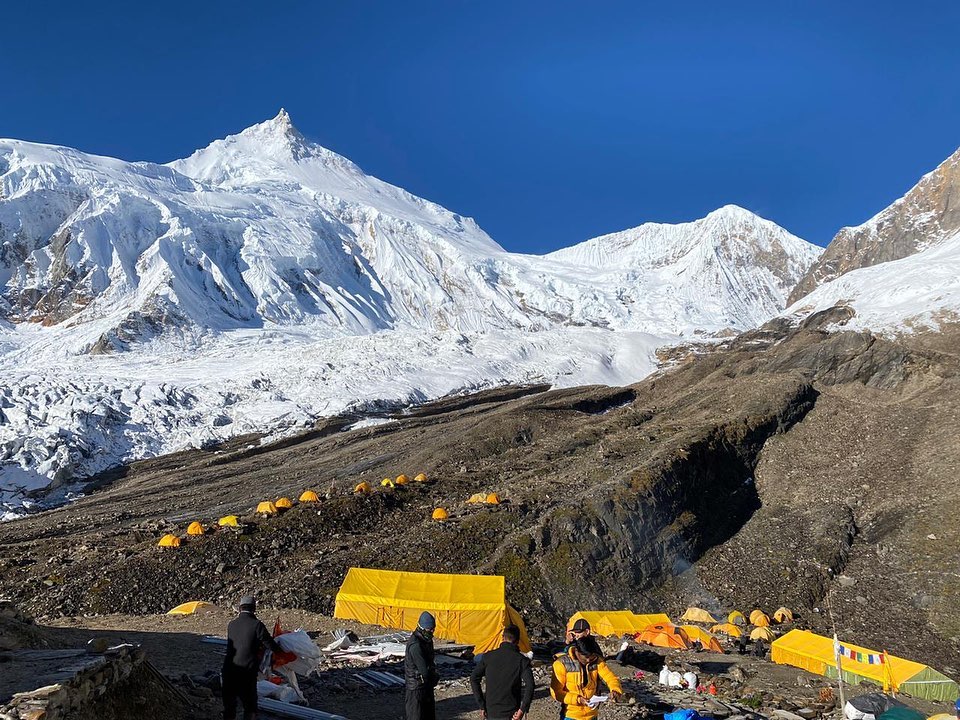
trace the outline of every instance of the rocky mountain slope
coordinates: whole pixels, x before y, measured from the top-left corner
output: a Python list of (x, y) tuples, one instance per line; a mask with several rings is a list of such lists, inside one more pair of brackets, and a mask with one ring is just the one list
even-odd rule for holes
[(841, 229), (822, 255), (811, 267), (789, 294), (789, 304), (795, 303), (821, 285), (854, 270), (901, 259), (934, 246), (960, 233), (960, 149), (923, 178), (908, 193), (862, 225)]
[[(347, 420), (331, 421), (276, 445), (251, 446), (249, 442), (144, 461), (106, 478), (98, 492), (69, 506), (0, 526), (0, 589), (39, 614), (160, 611), (189, 598), (227, 603), (242, 589), (254, 589), (268, 604), (329, 611), (337, 586), (350, 565), (506, 574), (510, 598), (539, 633), (555, 627), (573, 611), (588, 607), (678, 611), (693, 601), (717, 609), (792, 606), (807, 626), (826, 631), (828, 597), (842, 635), (953, 671), (960, 666), (953, 571), (960, 538), (949, 519), (960, 500), (954, 479), (960, 466), (956, 443), (960, 368), (957, 327), (892, 340), (857, 332), (824, 330), (832, 315), (814, 315), (798, 328), (779, 321), (715, 347), (673, 355), (672, 368), (629, 388), (532, 389), (485, 394), (429, 406), (379, 426), (341, 432)], [(154, 547), (159, 535), (229, 513), (242, 514), (253, 526), (252, 535), (213, 534), (168, 552)], [(255, 519), (251, 512), (260, 499), (297, 494), (309, 486), (327, 495), (319, 507), (300, 506), (275, 519)], [(379, 477), (428, 472), (433, 483), (381, 491)], [(465, 500), (477, 491), (496, 492), (509, 502), (495, 507), (468, 505)], [(362, 479), (379, 488), (372, 496), (354, 495), (351, 488)], [(429, 520), (438, 505), (452, 514), (445, 524)]]
[(219, 441), (249, 432), (288, 432), (323, 416), (348, 411), (363, 413), (506, 383), (547, 381), (561, 386), (595, 382), (620, 384), (637, 380), (656, 368), (655, 349), (691, 336), (747, 329), (783, 309), (788, 289), (813, 261), (819, 250), (742, 209), (726, 207), (698, 222), (675, 226), (642, 226), (619, 250), (603, 239), (603, 267), (592, 260), (598, 240), (548, 257), (506, 253), (471, 220), (365, 174), (355, 164), (301, 136), (283, 113), (166, 166), (98, 157), (67, 148), (0, 139), (0, 372), (0, 502), (13, 502), (52, 483), (57, 487), (125, 461)]

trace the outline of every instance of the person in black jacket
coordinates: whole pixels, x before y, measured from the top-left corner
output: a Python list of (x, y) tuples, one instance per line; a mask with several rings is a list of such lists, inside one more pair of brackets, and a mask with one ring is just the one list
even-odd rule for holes
[(406, 687), (406, 720), (436, 720), (434, 689), (439, 679), (434, 660), (433, 635), (436, 625), (435, 616), (425, 611), (420, 616), (417, 629), (413, 633), (406, 645), (404, 668)]
[(246, 596), (240, 600), (238, 616), (229, 623), (227, 629), (227, 649), (222, 672), (222, 693), (224, 709), (224, 720), (235, 720), (238, 700), (243, 705), (244, 720), (256, 720), (258, 706), (256, 685), (260, 661), (259, 652), (263, 646), (275, 652), (282, 652), (281, 648), (274, 640), (265, 626), (255, 615), (256, 599), (252, 596)]
[[(503, 632), (503, 641), (497, 649), (483, 654), (478, 661), (471, 677), (472, 689), (481, 711), (482, 717), (486, 720), (521, 720), (529, 711), (533, 699), (534, 681), (530, 659), (519, 651), (520, 630), (512, 625), (505, 628)], [(485, 694), (480, 681), (485, 678), (486, 682)]]

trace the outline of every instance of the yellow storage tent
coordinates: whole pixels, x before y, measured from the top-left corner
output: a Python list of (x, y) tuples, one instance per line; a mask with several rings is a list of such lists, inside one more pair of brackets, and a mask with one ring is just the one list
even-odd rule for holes
[(469, 504), (481, 504), (485, 502), (486, 498), (486, 494), (482, 493), (476, 493), (471, 495), (467, 502)]
[(179, 547), (181, 543), (180, 538), (174, 535), (170, 534), (166, 534), (157, 543), (158, 547)]
[(395, 482), (396, 485), (404, 485), (409, 482), (409, 478), (405, 474), (401, 474), (396, 477)]
[(664, 614), (644, 615), (638, 615), (628, 610), (619, 610), (615, 611), (582, 611), (575, 614), (568, 620), (567, 627), (570, 628), (577, 620), (583, 619), (590, 624), (592, 634), (602, 637), (612, 636), (633, 635), (640, 633), (651, 625), (659, 623), (669, 623), (669, 618)]
[(750, 640), (763, 640), (769, 642), (773, 642), (776, 637), (772, 630), (768, 627), (764, 626), (758, 626), (753, 629), (750, 634)]
[(427, 477), (424, 473), (420, 473), (414, 477), (414, 481), (420, 483), (425, 483), (429, 481)]
[[(916, 697), (937, 701), (955, 700), (960, 694), (960, 687), (956, 682), (929, 666), (841, 641), (842, 646), (858, 655), (862, 661), (845, 656), (840, 657), (844, 681), (852, 684), (867, 681), (895, 691), (907, 693)], [(837, 674), (832, 639), (802, 630), (792, 630), (772, 643), (771, 658), (774, 662), (801, 668), (820, 675), (836, 678)], [(881, 663), (869, 663), (869, 659), (883, 658)]]
[(520, 649), (529, 652), (530, 644), (522, 618), (506, 601), (504, 577), (500, 576), (465, 575), (404, 572), (358, 568), (350, 568), (336, 597), (334, 618), (355, 620), (362, 623), (404, 630), (415, 630), (421, 611), (429, 611), (435, 616), (437, 624), (435, 635), (440, 638), (473, 645), (475, 655), (499, 647), (503, 628), (510, 624), (516, 624), (521, 630)]
[(714, 624), (718, 622), (718, 619), (713, 617), (708, 611), (695, 607), (689, 607), (681, 617), (681, 621), (690, 622), (707, 623)]
[(703, 648), (710, 651), (720, 653), (724, 652), (722, 646), (717, 638), (709, 632), (698, 626), (694, 625), (680, 625), (681, 629), (685, 632), (690, 642), (693, 643), (694, 641), (699, 640)]
[(361, 494), (368, 494), (372, 492), (372, 488), (368, 482), (364, 481), (355, 486), (354, 493)]
[(264, 501), (259, 503), (256, 509), (256, 514), (271, 515), (276, 515), (278, 512), (276, 505), (272, 502), (268, 501)]
[(727, 621), (728, 623), (736, 625), (746, 625), (747, 621), (746, 617), (739, 611), (735, 610), (728, 614)]
[(300, 503), (317, 503), (320, 501), (319, 497), (315, 491), (311, 490), (306, 490), (300, 495), (299, 500)]
[(777, 623), (785, 623), (794, 621), (794, 616), (791, 610), (785, 607), (780, 607), (773, 613), (773, 620)]
[(434, 508), (432, 515), (432, 519), (438, 521), (443, 521), (447, 520), (449, 516), (446, 510), (442, 507)]
[(222, 517), (218, 520), (218, 525), (222, 527), (239, 527), (240, 525), (237, 515), (229, 515)]
[(177, 606), (166, 613), (168, 615), (191, 615), (200, 612), (215, 610), (216, 606), (212, 603), (200, 601), (190, 601)]
[(751, 612), (749, 619), (751, 624), (757, 627), (766, 627), (770, 625), (770, 617), (758, 609)]
[(728, 622), (729, 623), (724, 623), (715, 625), (710, 628), (710, 633), (719, 633), (727, 635), (734, 638), (739, 638), (743, 632), (738, 626)]
[(205, 531), (204, 528), (200, 522), (195, 521), (189, 524), (187, 531), (187, 535), (196, 536), (204, 535)]
[(289, 509), (293, 507), (293, 504), (290, 498), (284, 497), (280, 497), (275, 503), (276, 508), (281, 509)]

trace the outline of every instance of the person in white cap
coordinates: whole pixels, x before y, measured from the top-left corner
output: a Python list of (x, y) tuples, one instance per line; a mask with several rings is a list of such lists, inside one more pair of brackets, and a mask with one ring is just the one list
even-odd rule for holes
[(419, 617), (417, 629), (413, 632), (406, 646), (404, 665), (406, 688), (405, 708), (406, 712), (406, 720), (436, 720), (434, 689), (439, 679), (434, 660), (433, 636), (436, 626), (435, 618), (431, 613), (424, 611)]
[(258, 706), (256, 685), (260, 660), (259, 653), (263, 646), (277, 653), (282, 651), (262, 622), (255, 616), (256, 600), (253, 596), (249, 595), (240, 599), (238, 616), (227, 625), (227, 648), (222, 673), (222, 694), (224, 709), (223, 720), (235, 720), (238, 700), (243, 708), (244, 720), (256, 720)]

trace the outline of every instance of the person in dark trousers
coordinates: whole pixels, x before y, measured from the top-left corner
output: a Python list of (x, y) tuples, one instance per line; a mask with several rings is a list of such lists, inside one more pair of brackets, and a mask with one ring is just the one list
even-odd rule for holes
[(743, 633), (737, 638), (738, 654), (742, 655), (746, 654), (747, 650), (748, 639), (745, 633)]
[(436, 720), (434, 690), (439, 679), (434, 660), (433, 635), (437, 624), (433, 615), (425, 611), (420, 616), (417, 629), (413, 632), (406, 646), (404, 665), (406, 692), (405, 706), (407, 720)]
[(275, 652), (282, 651), (262, 622), (255, 616), (256, 602), (254, 596), (245, 596), (240, 600), (238, 616), (229, 623), (227, 629), (227, 648), (222, 673), (222, 693), (224, 709), (223, 720), (235, 720), (238, 701), (242, 704), (245, 720), (256, 720), (258, 706), (256, 684), (260, 662), (259, 651), (265, 647)]
[[(529, 711), (533, 699), (534, 681), (530, 659), (519, 651), (520, 630), (512, 624), (503, 630), (503, 641), (498, 648), (481, 655), (471, 676), (472, 689), (481, 711), (482, 717), (488, 720), (521, 720)], [(485, 678), (486, 684), (485, 694), (481, 682)]]

